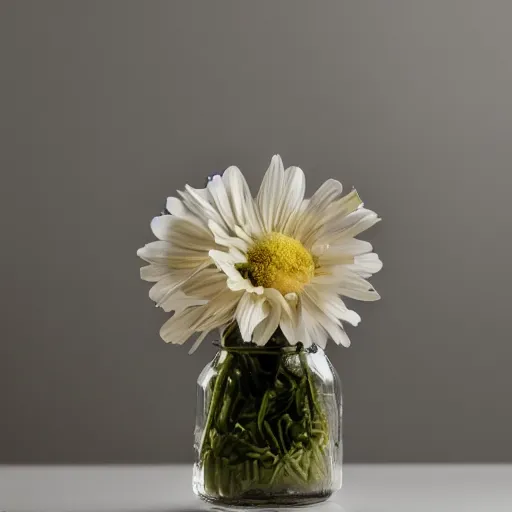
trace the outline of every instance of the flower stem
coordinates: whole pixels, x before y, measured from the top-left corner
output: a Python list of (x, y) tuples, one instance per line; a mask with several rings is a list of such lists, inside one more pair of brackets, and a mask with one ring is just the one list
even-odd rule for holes
[(277, 490), (294, 488), (312, 491), (322, 488), (328, 477), (326, 459), (328, 455), (329, 430), (323, 403), (319, 400), (314, 377), (303, 349), (287, 351), (278, 347), (262, 349), (257, 348), (227, 347), (225, 341), (231, 333), (227, 328), (222, 345), (226, 353), (219, 359), (217, 375), (210, 392), (210, 401), (200, 449), (200, 462), (203, 468), (205, 491), (212, 496), (233, 497), (263, 489)]

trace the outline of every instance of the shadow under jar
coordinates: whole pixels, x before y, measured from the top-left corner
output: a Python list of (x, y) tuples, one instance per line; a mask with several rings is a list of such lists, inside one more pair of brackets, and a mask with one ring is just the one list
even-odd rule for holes
[(237, 327), (228, 328), (217, 353), (212, 362), (205, 367), (198, 379), (198, 399), (195, 438), (196, 461), (194, 466), (193, 489), (200, 498), (216, 505), (240, 507), (297, 506), (317, 503), (325, 500), (342, 486), (342, 450), (341, 429), (342, 401), (339, 377), (322, 349), (316, 346), (305, 348), (300, 344), (291, 347), (279, 330), (264, 347), (242, 342)]

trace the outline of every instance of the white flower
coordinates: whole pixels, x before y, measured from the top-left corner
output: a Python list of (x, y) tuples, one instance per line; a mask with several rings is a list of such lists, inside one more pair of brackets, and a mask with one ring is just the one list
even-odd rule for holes
[(382, 264), (370, 243), (354, 238), (379, 221), (377, 214), (364, 208), (355, 189), (343, 197), (341, 183), (332, 179), (327, 180), (310, 199), (304, 199), (305, 177), (301, 169), (292, 166), (284, 170), (281, 158), (276, 155), (272, 159), (255, 200), (239, 168), (230, 166), (221, 176), (217, 175), (202, 189), (195, 189), (187, 185), (178, 198), (168, 198), (166, 207), (170, 214), (154, 218), (150, 226), (158, 240), (138, 250), (138, 255), (150, 264), (141, 269), (141, 278), (155, 283), (148, 294), (164, 311), (175, 313), (161, 328), (160, 334), (166, 342), (182, 344), (195, 333), (199, 334), (192, 352), (210, 331), (224, 327), (236, 320), (244, 341), (264, 345), (279, 327), (290, 343), (303, 342), (306, 347), (314, 343), (324, 347), (328, 338), (347, 347), (350, 343), (341, 322), (358, 325), (360, 318), (357, 313), (347, 308), (340, 296), (367, 301), (376, 300), (380, 297), (366, 279), (381, 269)]

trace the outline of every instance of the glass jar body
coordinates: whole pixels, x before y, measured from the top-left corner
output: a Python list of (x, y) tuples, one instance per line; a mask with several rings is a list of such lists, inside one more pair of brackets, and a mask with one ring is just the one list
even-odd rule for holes
[(205, 501), (224, 506), (298, 506), (321, 502), (341, 487), (342, 479), (342, 401), (339, 377), (324, 352), (315, 346), (306, 350), (301, 347), (222, 347), (212, 362), (205, 367), (198, 379), (198, 399), (195, 438), (196, 461), (194, 467), (193, 487), (196, 494)]

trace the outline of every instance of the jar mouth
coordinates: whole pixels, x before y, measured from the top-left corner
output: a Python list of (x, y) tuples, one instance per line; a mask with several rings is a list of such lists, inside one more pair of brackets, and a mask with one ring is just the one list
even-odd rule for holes
[(232, 321), (221, 334), (221, 339), (213, 342), (221, 351), (232, 352), (254, 353), (261, 354), (267, 353), (271, 354), (282, 353), (290, 354), (303, 352), (310, 353), (316, 353), (320, 347), (313, 343), (311, 346), (305, 347), (303, 342), (300, 341), (295, 344), (290, 344), (287, 338), (279, 327), (275, 331), (265, 345), (258, 345), (253, 342), (244, 341), (237, 323), (238, 322)]
[(288, 354), (301, 353), (299, 352), (316, 353), (320, 347), (314, 344), (309, 347), (304, 347), (303, 343), (300, 342), (295, 345), (277, 346), (268, 345), (263, 346), (259, 346), (251, 342), (245, 342), (243, 344), (225, 346), (221, 341), (214, 341), (213, 345), (219, 348), (220, 351), (256, 354), (279, 354), (283, 353)]

